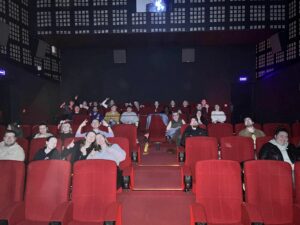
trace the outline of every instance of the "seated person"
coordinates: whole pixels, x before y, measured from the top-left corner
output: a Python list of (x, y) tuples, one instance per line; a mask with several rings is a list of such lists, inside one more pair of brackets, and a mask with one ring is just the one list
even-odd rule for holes
[(178, 112), (179, 108), (176, 106), (176, 102), (173, 100), (171, 100), (169, 106), (170, 111), (173, 112)]
[[(113, 137), (114, 135), (113, 131), (107, 122), (104, 119), (100, 124), (99, 120), (95, 119), (91, 122), (92, 131), (93, 130), (97, 135), (99, 133), (105, 136), (106, 137)], [(86, 133), (82, 133), (81, 131), (83, 127), (87, 125), (88, 120), (84, 120), (79, 126), (76, 132), (75, 137), (85, 137), (86, 135)], [(101, 124), (106, 127), (107, 127), (108, 131), (109, 132), (104, 131), (99, 129)]]
[(182, 104), (182, 106), (179, 110), (179, 113), (184, 115), (185, 117), (185, 118), (189, 119), (191, 115), (191, 109), (188, 101), (186, 100), (184, 100)]
[(200, 126), (200, 124), (203, 124), (207, 126), (208, 125), (208, 121), (202, 116), (202, 111), (200, 110), (199, 109), (196, 113), (195, 118)]
[(146, 129), (148, 130), (150, 126), (151, 120), (152, 115), (159, 115), (161, 118), (163, 122), (167, 127), (168, 123), (168, 119), (169, 120), (168, 116), (164, 113), (152, 113), (154, 114), (150, 114), (147, 116), (146, 123)]
[(120, 163), (126, 159), (126, 152), (117, 144), (110, 144), (104, 136), (100, 134), (96, 134), (96, 142), (95, 149), (88, 155), (87, 159), (97, 159), (110, 160), (115, 162), (117, 166), (117, 188), (121, 187), (122, 185), (122, 172), (119, 167)]
[(137, 126), (138, 126), (138, 123), (139, 119), (136, 113), (132, 111), (132, 107), (131, 105), (127, 105), (126, 112), (124, 112), (122, 113), (120, 121), (124, 124), (133, 124)]
[(191, 124), (187, 127), (182, 135), (180, 143), (181, 146), (185, 146), (185, 141), (187, 137), (198, 136), (208, 136), (208, 134), (206, 130), (202, 128), (200, 128), (198, 123), (195, 117), (192, 117), (190, 123)]
[(85, 160), (95, 147), (95, 142), (96, 134), (94, 131), (90, 131), (85, 134), (85, 139), (74, 143), (74, 141), (71, 142), (67, 147), (67, 148), (62, 151), (61, 156), (62, 159), (66, 159), (70, 154), (70, 161), (73, 163), (79, 160)]
[(220, 106), (216, 104), (215, 106), (215, 110), (211, 112), (211, 119), (212, 123), (224, 123), (226, 120), (226, 116), (224, 112), (222, 111), (220, 111)]
[(111, 108), (111, 110), (105, 114), (105, 118), (104, 119), (108, 124), (112, 126), (116, 124), (119, 124), (120, 120), (120, 114), (121, 113), (117, 112), (117, 107), (116, 105), (112, 105)]
[(246, 128), (240, 131), (238, 135), (241, 136), (247, 137), (251, 137), (253, 140), (255, 146), (256, 143), (256, 138), (265, 136), (264, 132), (258, 129), (257, 130), (254, 126), (253, 127), (254, 123), (250, 117), (246, 117), (244, 120), (244, 123)]
[(16, 143), (16, 139), (17, 140), (15, 132), (11, 130), (6, 130), (8, 131), (5, 131), (3, 140), (4, 141), (0, 142), (0, 160), (9, 160), (24, 161), (25, 159), (25, 154), (23, 149), (20, 145)]
[(259, 153), (259, 154), (258, 158), (264, 160), (276, 160), (288, 162), (292, 167), (294, 170), (294, 164), (295, 162), (300, 160), (300, 157), (299, 150), (296, 149), (294, 145), (289, 143), (288, 140), (288, 131), (284, 128), (278, 128), (275, 133), (274, 138), (267, 143), (263, 145)]
[(76, 105), (74, 108), (73, 116), (76, 115), (80, 115), (81, 114), (80, 111), (81, 110), (79, 106)]
[(98, 110), (98, 107), (96, 106), (95, 105), (92, 109), (92, 113), (91, 111), (89, 115), (91, 120), (97, 119), (98, 120), (101, 122), (104, 118), (103, 117)]
[(180, 135), (180, 129), (183, 124), (186, 124), (184, 120), (179, 118), (179, 113), (177, 112), (173, 112), (172, 115), (172, 119), (167, 126), (166, 131), (166, 135), (167, 139), (172, 140), (176, 142), (177, 142), (178, 139)]
[(46, 124), (45, 123), (41, 123), (38, 127), (39, 131), (37, 134), (35, 134), (33, 138), (35, 139), (38, 138), (47, 138), (51, 136), (52, 136), (54, 135), (48, 132), (48, 128)]
[(74, 137), (74, 133), (73, 135), (71, 124), (67, 121), (61, 121), (59, 125), (58, 126), (59, 134), (59, 138), (63, 140), (67, 138)]
[(201, 102), (201, 106), (202, 116), (206, 119), (204, 120), (209, 121), (209, 106), (206, 99), (202, 99)]
[(46, 146), (39, 150), (35, 155), (33, 160), (45, 160), (60, 159), (60, 154), (56, 148), (57, 144), (57, 138), (53, 136), (51, 136), (47, 138), (46, 142)]
[(9, 124), (8, 123), (7, 130), (11, 130), (15, 132), (16, 136), (16, 138), (22, 138), (23, 136), (23, 131), (21, 127), (18, 123), (14, 122)]

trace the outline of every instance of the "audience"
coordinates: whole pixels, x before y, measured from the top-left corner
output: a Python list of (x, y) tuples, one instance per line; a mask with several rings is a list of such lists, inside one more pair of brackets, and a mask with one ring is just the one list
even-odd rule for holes
[(180, 137), (180, 129), (183, 124), (185, 124), (185, 121), (179, 117), (179, 113), (177, 112), (173, 112), (172, 115), (172, 119), (167, 126), (166, 131), (166, 136), (168, 140), (172, 140), (176, 142), (176, 143), (180, 142), (178, 140)]
[(96, 106), (95, 105), (92, 109), (92, 113), (91, 111), (89, 115), (91, 120), (97, 119), (98, 120), (101, 122), (104, 118), (100, 113), (98, 110), (98, 107)]
[(11, 130), (15, 132), (16, 138), (22, 138), (23, 136), (23, 131), (21, 127), (18, 123), (14, 122), (9, 124), (8, 123), (7, 130)]
[(190, 119), (191, 111), (191, 109), (188, 101), (186, 100), (184, 100), (182, 104), (182, 106), (179, 111), (180, 114), (184, 115), (184, 117), (188, 120)]
[(191, 124), (187, 127), (182, 135), (180, 143), (180, 145), (185, 146), (185, 142), (187, 137), (198, 136), (207, 136), (208, 134), (206, 130), (202, 128), (200, 128), (198, 123), (195, 117), (192, 117), (190, 123)]
[(25, 159), (25, 154), (23, 149), (20, 145), (16, 143), (16, 139), (17, 140), (15, 132), (11, 130), (6, 130), (8, 131), (5, 131), (3, 140), (4, 141), (0, 142), (0, 160), (9, 160), (24, 161)]
[[(106, 137), (113, 137), (114, 135), (113, 131), (108, 123), (104, 120), (101, 123), (97, 119), (93, 119), (95, 120), (92, 120), (91, 125), (93, 132), (97, 134), (99, 133), (105, 136)], [(87, 133), (83, 133), (81, 132), (83, 127), (85, 127), (88, 121), (89, 120), (84, 120), (79, 126), (76, 132), (75, 137), (85, 137)], [(103, 126), (107, 127), (107, 130), (109, 131), (104, 131), (99, 129), (101, 124), (102, 123)]]
[(104, 119), (110, 126), (114, 126), (115, 124), (119, 124), (120, 120), (120, 114), (121, 113), (117, 112), (117, 107), (116, 105), (112, 105), (110, 108), (111, 110), (105, 114), (105, 118)]
[(33, 160), (45, 160), (60, 159), (60, 155), (58, 150), (56, 149), (57, 143), (57, 138), (53, 136), (51, 136), (46, 139), (46, 146), (39, 150), (35, 155)]
[(265, 136), (264, 132), (260, 130), (255, 128), (254, 126), (254, 122), (253, 121), (250, 117), (247, 117), (244, 119), (245, 129), (241, 130), (238, 135), (241, 136), (247, 137), (251, 137), (252, 138), (254, 143), (254, 147), (256, 148), (256, 139), (259, 137), (263, 137)]
[(138, 126), (139, 119), (136, 113), (132, 111), (132, 107), (131, 105), (127, 105), (126, 112), (123, 112), (121, 116), (120, 121), (124, 124), (133, 124), (137, 126)]
[(202, 116), (202, 111), (200, 110), (198, 110), (195, 115), (195, 118), (199, 125), (201, 124), (208, 125), (208, 121)]
[(38, 133), (33, 136), (34, 139), (41, 138), (47, 138), (51, 136), (53, 136), (53, 133), (52, 135), (49, 131), (48, 133), (48, 128), (46, 124), (45, 123), (41, 123), (40, 125), (39, 123), (38, 130), (39, 130)]
[(299, 150), (296, 149), (294, 145), (289, 143), (288, 140), (288, 132), (285, 128), (281, 128), (279, 127), (276, 131), (273, 139), (268, 142), (268, 143), (264, 144), (259, 152), (259, 156), (258, 157), (259, 159), (268, 160), (275, 160), (284, 161), (290, 163), (293, 169), (294, 168), (294, 164), (295, 162), (300, 160)]
[(220, 111), (220, 107), (219, 105), (215, 105), (215, 110), (211, 112), (211, 119), (212, 123), (224, 123), (226, 120), (226, 116), (224, 112), (222, 111)]
[(67, 138), (75, 137), (74, 136), (74, 134), (73, 134), (71, 125), (69, 121), (61, 121), (59, 125), (58, 126), (59, 134), (59, 138), (63, 140)]
[(201, 102), (201, 108), (202, 116), (206, 119), (204, 120), (209, 121), (209, 106), (206, 99), (202, 99)]

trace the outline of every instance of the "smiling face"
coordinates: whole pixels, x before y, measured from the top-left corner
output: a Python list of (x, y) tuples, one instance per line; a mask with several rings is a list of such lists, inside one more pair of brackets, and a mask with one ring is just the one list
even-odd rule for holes
[(61, 133), (66, 133), (64, 134), (71, 133), (71, 125), (68, 123), (63, 123), (61, 127)]
[(91, 127), (94, 129), (98, 129), (100, 125), (100, 122), (96, 119), (94, 119), (91, 124)]
[(56, 148), (57, 144), (57, 138), (56, 137), (52, 137), (47, 141), (46, 142), (46, 146), (48, 149), (52, 149)]
[(196, 119), (194, 118), (192, 118), (190, 122), (190, 126), (192, 126), (194, 128), (198, 126), (199, 125)]
[(7, 132), (4, 136), (3, 140), (5, 145), (5, 146), (9, 146), (14, 145), (16, 141), (16, 137), (14, 133), (10, 132)]
[(42, 134), (42, 135), (47, 133), (47, 126), (45, 125), (39, 125), (39, 133)]
[(86, 138), (86, 142), (90, 144), (94, 142), (96, 137), (96, 134), (93, 132), (88, 132), (86, 135), (85, 140)]
[(278, 144), (283, 146), (288, 144), (288, 133), (284, 131), (280, 131), (277, 135), (274, 136), (275, 140)]

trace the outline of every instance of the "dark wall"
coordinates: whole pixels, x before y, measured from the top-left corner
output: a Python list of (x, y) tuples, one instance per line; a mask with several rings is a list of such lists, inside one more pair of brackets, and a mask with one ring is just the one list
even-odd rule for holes
[(162, 46), (158, 47), (127, 48), (127, 64), (113, 64), (113, 49), (90, 48), (80, 49), (81, 48), (66, 49), (62, 51), (62, 61), (63, 77), (61, 93), (62, 98), (66, 99), (76, 94), (88, 99), (102, 99), (106, 97), (110, 97), (118, 101), (125, 101), (137, 99), (141, 101), (152, 101), (156, 99), (163, 101), (168, 101), (172, 99), (179, 100), (187, 99), (193, 101), (198, 101), (202, 98), (207, 98), (210, 102), (229, 103), (230, 99), (230, 90), (231, 82), (235, 81), (240, 74), (246, 74), (253, 76), (255, 68), (255, 46), (205, 46), (196, 48), (196, 63), (181, 63), (181, 47), (165, 47)]
[[(56, 114), (59, 101), (59, 84), (54, 82), (43, 79), (23, 68), (18, 64), (5, 61), (0, 59), (0, 63), (1, 67), (6, 69), (7, 73), (7, 77), (0, 80), (0, 86), (5, 86), (5, 89), (1, 89), (1, 95), (9, 101), (1, 101), (0, 107), (4, 110), (6, 122), (15, 121), (26, 123), (38, 123), (42, 121), (52, 122), (54, 117)], [(25, 109), (24, 113), (21, 112)]]
[(300, 119), (300, 78), (299, 74), (300, 68), (300, 63), (298, 63), (281, 70), (262, 80), (257, 81), (256, 86), (256, 106), (257, 118), (259, 121), (272, 122), (292, 122)]

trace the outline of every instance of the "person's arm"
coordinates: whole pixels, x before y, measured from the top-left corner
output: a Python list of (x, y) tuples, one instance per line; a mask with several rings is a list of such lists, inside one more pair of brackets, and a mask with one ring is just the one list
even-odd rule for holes
[(121, 116), (120, 120), (123, 124), (127, 124), (126, 115), (124, 115), (124, 112)]
[(117, 144), (113, 144), (113, 145), (109, 147), (109, 152), (114, 155), (114, 157), (116, 160), (117, 165), (119, 165), (119, 163), (125, 160), (126, 156), (126, 152)]
[(212, 123), (216, 123), (217, 121), (215, 113), (215, 111), (212, 111), (211, 114), (211, 119)]
[(187, 123), (183, 120), (185, 119), (182, 119), (182, 124), (186, 124)]
[(172, 126), (172, 122), (170, 121), (167, 126), (166, 129), (166, 131), (170, 130), (171, 126)]
[(38, 150), (34, 156), (33, 161), (40, 160), (44, 160), (45, 156), (44, 150), (46, 149), (43, 148), (39, 150), (39, 152)]
[(105, 103), (110, 99), (108, 98), (107, 98), (99, 105), (102, 106), (105, 108), (108, 108), (108, 105)]
[(271, 150), (272, 152), (271, 147), (269, 143), (265, 143), (267, 144), (264, 144), (261, 148), (259, 152), (258, 159), (265, 160), (274, 160), (272, 159), (276, 160), (273, 156), (273, 154), (270, 154)]
[(188, 135), (189, 137), (189, 127), (187, 127), (182, 135), (180, 142), (181, 147), (182, 146), (185, 146), (185, 140)]
[(10, 160), (23, 161), (25, 160), (25, 154), (23, 148), (19, 145), (17, 143), (14, 151), (11, 151), (10, 156)]
[(86, 134), (82, 133), (82, 127), (86, 126), (86, 125), (88, 121), (86, 118), (79, 126), (76, 132), (75, 137), (84, 137), (85, 135)]

